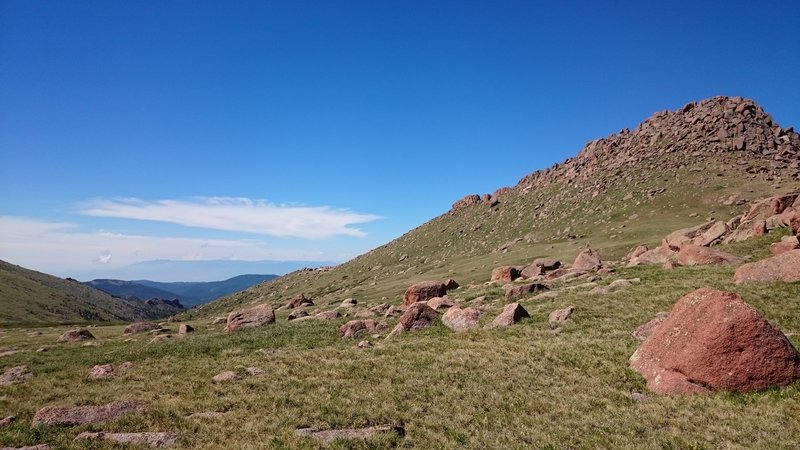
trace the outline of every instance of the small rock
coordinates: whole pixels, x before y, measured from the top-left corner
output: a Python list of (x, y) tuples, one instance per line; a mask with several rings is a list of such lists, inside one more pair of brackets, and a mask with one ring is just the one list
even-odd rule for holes
[(30, 371), (26, 365), (19, 365), (21, 366), (12, 367), (7, 369), (0, 378), (0, 385), (7, 386), (16, 383), (20, 383), (30, 379), (34, 376)]
[(372, 347), (372, 344), (367, 340), (361, 340), (357, 345), (358, 348), (364, 349)]
[(88, 406), (66, 407), (49, 406), (42, 408), (35, 413), (32, 423), (34, 427), (40, 424), (52, 425), (67, 426), (95, 423), (113, 419), (129, 413), (147, 411), (149, 407), (141, 403), (126, 401), (117, 401), (105, 405), (97, 406)]
[(49, 349), (46, 347), (41, 347), (37, 349), (36, 352), (42, 353), (43, 352), (47, 352)]
[(483, 311), (470, 307), (463, 309), (457, 306), (452, 306), (442, 317), (443, 324), (454, 331), (466, 331), (472, 329), (478, 328), (480, 320), (483, 314)]
[(134, 364), (132, 363), (133, 362), (127, 361), (119, 365), (120, 369), (124, 370), (128, 370), (134, 367)]
[(422, 282), (416, 283), (408, 288), (404, 294), (403, 303), (404, 306), (410, 306), (417, 302), (424, 301), (434, 297), (441, 297), (446, 295), (446, 288), (445, 284), (439, 281), (424, 281)]
[(309, 315), (306, 311), (298, 309), (297, 309), (291, 312), (286, 320), (290, 321), (309, 316)]
[(113, 366), (110, 364), (103, 365), (96, 365), (90, 369), (87, 378), (95, 380), (98, 379), (111, 379), (115, 377)]
[(68, 331), (61, 335), (57, 340), (57, 342), (73, 342), (94, 339), (96, 338), (85, 328), (76, 328)]
[(236, 372), (232, 371), (223, 371), (212, 378), (213, 383), (221, 383), (229, 381), (238, 380), (239, 376)]
[(239, 311), (230, 312), (227, 319), (226, 331), (230, 332), (238, 330), (243, 328), (256, 327), (275, 323), (275, 315), (271, 306), (267, 304), (261, 304), (251, 308)]
[(445, 289), (449, 291), (450, 290), (458, 289), (460, 286), (456, 281), (452, 279), (449, 279), (445, 281)]
[(349, 308), (350, 307), (356, 306), (358, 302), (355, 298), (348, 298), (344, 300), (343, 300), (340, 306), (343, 307)]
[(0, 427), (3, 427), (8, 425), (13, 422), (16, 418), (17, 417), (13, 415), (9, 415), (2, 419), (0, 419)]
[(181, 324), (179, 327), (179, 335), (185, 335), (189, 333), (194, 331), (194, 329), (191, 325), (187, 324)]
[(490, 323), (485, 326), (485, 328), (490, 328), (508, 326), (518, 322), (523, 318), (527, 318), (530, 317), (529, 313), (518, 303), (512, 303), (506, 305), (501, 313)]
[(588, 247), (577, 256), (573, 263), (572, 268), (574, 270), (595, 271), (602, 268), (602, 261), (599, 254)]
[(555, 310), (550, 313), (548, 317), (548, 322), (552, 325), (556, 326), (564, 324), (569, 318), (572, 314), (574, 310), (574, 306), (569, 306), (562, 309)]
[(405, 432), (402, 424), (387, 424), (357, 429), (314, 430), (310, 428), (305, 428), (296, 430), (297, 435), (311, 437), (319, 441), (324, 444), (329, 444), (338, 439), (367, 439), (381, 434), (390, 433), (396, 433), (402, 437)]
[(454, 306), (455, 304), (449, 297), (446, 296), (442, 297), (435, 297), (427, 301), (427, 305), (433, 309), (437, 310), (449, 308)]
[(432, 326), (438, 315), (434, 309), (423, 303), (415, 303), (406, 310), (400, 318), (398, 323), (388, 337), (395, 336), (405, 331), (418, 331)]
[(123, 332), (124, 335), (135, 334), (144, 332), (148, 332), (161, 329), (161, 326), (157, 324), (149, 322), (137, 322), (127, 326)]
[(514, 285), (510, 285), (506, 287), (505, 292), (505, 298), (507, 302), (510, 302), (524, 296), (528, 294), (543, 291), (548, 289), (545, 285), (537, 283), (532, 284)]
[(75, 439), (76, 441), (83, 440), (103, 440), (123, 444), (129, 444), (145, 446), (153, 448), (161, 448), (171, 446), (177, 442), (179, 435), (171, 432), (149, 432), (127, 433), (103, 432), (81, 432)]
[(248, 374), (252, 376), (260, 376), (265, 374), (266, 372), (262, 369), (258, 367), (249, 367), (245, 369)]
[(490, 280), (491, 281), (511, 282), (520, 276), (518, 268), (511, 266), (502, 266), (496, 268), (492, 270)]
[(340, 315), (339, 311), (334, 310), (330, 310), (332, 311), (324, 311), (319, 313), (314, 316), (315, 319), (320, 320), (333, 320), (337, 319)]

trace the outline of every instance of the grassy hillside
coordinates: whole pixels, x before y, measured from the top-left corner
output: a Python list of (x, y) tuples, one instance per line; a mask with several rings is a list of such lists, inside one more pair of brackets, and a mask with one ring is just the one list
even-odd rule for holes
[(0, 261), (0, 326), (32, 324), (89, 323), (115, 321), (131, 321), (166, 317), (182, 310), (171, 305), (159, 302), (152, 304), (113, 297), (107, 293), (88, 287), (77, 281), (59, 278)]

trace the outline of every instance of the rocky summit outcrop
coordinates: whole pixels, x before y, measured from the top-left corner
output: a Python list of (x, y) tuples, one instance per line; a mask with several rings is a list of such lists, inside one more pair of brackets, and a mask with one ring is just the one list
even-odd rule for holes
[(73, 342), (87, 340), (91, 340), (95, 339), (94, 335), (88, 330), (84, 328), (78, 328), (69, 330), (61, 335), (57, 340), (57, 342)]
[(762, 260), (740, 266), (736, 271), (733, 279), (736, 284), (755, 282), (773, 282), (777, 281), (790, 282), (800, 282), (800, 250), (792, 250)]
[[(772, 173), (770, 169), (751, 163), (756, 159), (769, 160), (773, 170), (784, 168), (793, 173), (794, 179), (800, 179), (800, 167), (797, 162), (800, 151), (800, 136), (793, 129), (779, 127), (765, 111), (752, 100), (739, 97), (718, 96), (689, 104), (677, 110), (657, 112), (637, 126), (634, 130), (624, 129), (613, 135), (587, 143), (578, 155), (550, 168), (527, 175), (515, 186), (515, 190), (523, 191), (546, 187), (560, 180), (598, 180), (608, 173), (618, 173), (624, 183), (636, 183), (635, 175), (626, 175), (627, 169), (632, 166), (660, 169), (654, 161), (658, 156), (680, 154), (696, 160), (706, 155), (730, 155), (740, 159), (750, 173)], [(598, 184), (598, 189), (602, 190), (602, 184)]]
[(417, 302), (425, 301), (435, 297), (441, 297), (445, 295), (447, 290), (446, 285), (440, 281), (423, 281), (414, 284), (407, 289), (404, 295), (403, 301), (403, 305), (408, 306), (412, 305)]
[(105, 405), (95, 406), (62, 407), (54, 406), (44, 407), (37, 411), (33, 418), (32, 424), (35, 426), (40, 424), (51, 425), (68, 426), (95, 423), (113, 419), (129, 413), (148, 411), (148, 406), (140, 403), (125, 401), (117, 401)]
[(756, 391), (772, 386), (787, 386), (800, 378), (800, 355), (782, 333), (773, 327), (740, 297), (733, 293), (704, 288), (687, 294), (678, 301), (662, 324), (658, 325), (630, 358), (631, 367), (644, 376), (650, 389), (658, 394), (680, 394), (703, 393), (720, 389), (743, 392)]
[(231, 332), (242, 328), (255, 327), (275, 323), (275, 315), (271, 306), (267, 304), (263, 304), (244, 310), (231, 312), (228, 316), (227, 320), (226, 331)]

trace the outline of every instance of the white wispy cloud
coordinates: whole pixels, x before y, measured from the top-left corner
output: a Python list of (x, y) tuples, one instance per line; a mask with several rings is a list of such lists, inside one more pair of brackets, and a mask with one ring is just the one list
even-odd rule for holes
[(24, 217), (0, 216), (0, 259), (33, 269), (64, 276), (74, 273), (125, 267), (142, 261), (155, 260), (233, 260), (250, 261), (271, 260), (290, 261), (341, 260), (343, 255), (322, 253), (318, 250), (305, 250), (276, 247), (260, 240), (248, 239), (211, 239), (153, 236), (126, 234), (103, 231), (83, 231), (75, 224), (63, 222), (51, 222)]
[(249, 233), (280, 237), (294, 237), (306, 239), (326, 239), (337, 235), (356, 236), (364, 236), (365, 232), (353, 226), (379, 219), (378, 215), (357, 213), (346, 209), (337, 209), (326, 206), (311, 207), (307, 206), (279, 205), (267, 201), (244, 198), (218, 197), (207, 197), (191, 200), (169, 200), (147, 201), (136, 199), (100, 199), (87, 202), (79, 206), (80, 213), (88, 216), (118, 218), (165, 222), (191, 227)]

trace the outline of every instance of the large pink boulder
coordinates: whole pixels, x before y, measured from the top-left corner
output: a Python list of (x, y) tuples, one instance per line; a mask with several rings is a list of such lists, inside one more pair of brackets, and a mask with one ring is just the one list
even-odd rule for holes
[(492, 270), (491, 274), (490, 281), (511, 282), (520, 276), (520, 272), (517, 267), (511, 266), (501, 266)]
[(445, 326), (455, 331), (465, 331), (471, 329), (477, 328), (484, 311), (470, 307), (463, 309), (457, 306), (452, 306), (442, 317), (442, 321)]
[(446, 293), (447, 289), (445, 284), (440, 281), (423, 281), (410, 286), (405, 292), (403, 300), (403, 305), (408, 306), (412, 305), (417, 302), (424, 301), (436, 297), (443, 297)]
[(796, 282), (800, 281), (800, 250), (791, 250), (775, 256), (751, 263), (745, 264), (738, 268), (734, 275), (734, 283), (738, 284), (752, 282), (772, 282), (776, 281), (791, 282)]
[(735, 293), (703, 288), (686, 295), (679, 300), (663, 323), (659, 324), (630, 358), (631, 367), (644, 376), (650, 389), (658, 394), (680, 394), (703, 393), (720, 389), (743, 392), (756, 391), (772, 386), (787, 386), (800, 378), (800, 355), (782, 333), (773, 327)]
[(418, 331), (432, 326), (435, 321), (438, 317), (438, 313), (433, 309), (424, 303), (413, 303), (400, 317), (398, 323), (389, 335), (391, 337), (407, 331)]

